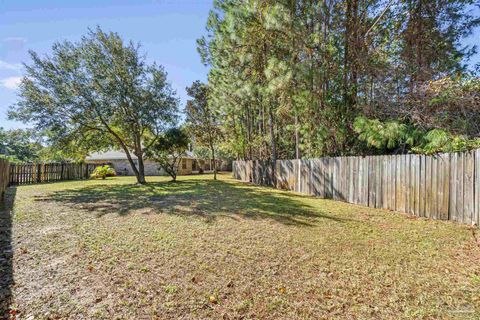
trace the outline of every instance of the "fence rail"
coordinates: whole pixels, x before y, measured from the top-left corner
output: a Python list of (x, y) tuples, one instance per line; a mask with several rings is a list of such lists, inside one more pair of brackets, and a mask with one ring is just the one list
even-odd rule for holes
[(33, 163), (29, 164), (10, 164), (9, 171), (9, 185), (19, 185), (68, 180), (73, 180), (88, 179), (95, 168), (105, 164), (88, 164), (66, 163)]
[(270, 161), (234, 161), (233, 166), (233, 174), (235, 178), (261, 185), (265, 185), (312, 195), (323, 198), (343, 201), (351, 203), (409, 213), (418, 216), (446, 220), (451, 220), (469, 224), (480, 225), (480, 149), (472, 152), (444, 154), (432, 156), (418, 155), (399, 155), (356, 157), (336, 157), (305, 160), (278, 160), (275, 165), (275, 176)]

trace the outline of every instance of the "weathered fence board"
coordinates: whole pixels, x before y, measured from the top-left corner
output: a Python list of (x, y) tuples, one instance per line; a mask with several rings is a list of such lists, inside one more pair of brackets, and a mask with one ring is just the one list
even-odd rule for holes
[(480, 225), (480, 149), (476, 149), (475, 162), (475, 202), (474, 200), (475, 206), (476, 223), (479, 227)]
[(7, 177), (9, 185), (19, 185), (68, 180), (88, 179), (95, 168), (105, 164), (88, 164), (66, 163), (31, 163), (29, 164), (10, 164)]
[(475, 218), (476, 224), (480, 226), (480, 149), (478, 149), (477, 151), (476, 149), (475, 160), (475, 180), (474, 184), (475, 188), (475, 198), (474, 202), (475, 212)]
[(474, 208), (474, 170), (475, 158), (473, 152), (465, 153), (465, 159), (464, 164), (465, 168), (464, 185), (464, 223), (470, 224), (473, 222)]
[(464, 159), (463, 154), (458, 154), (457, 157), (457, 167), (453, 169), (457, 170), (457, 181), (456, 179), (457, 193), (453, 196), (456, 196), (456, 204), (455, 211), (457, 219), (457, 221), (463, 222), (464, 218), (463, 217), (463, 211), (464, 189)]
[(5, 192), (9, 184), (9, 178), (10, 166), (9, 161), (4, 159), (0, 159), (0, 194), (3, 199), (3, 197)]
[[(237, 179), (262, 185), (270, 185), (282, 189), (290, 190), (329, 199), (339, 200), (366, 206), (394, 210), (432, 219), (451, 220), (469, 224), (480, 224), (480, 150), (462, 153), (440, 154), (432, 156), (418, 155), (406, 155), (322, 158), (307, 160), (278, 160), (275, 165), (275, 174), (271, 163), (266, 161), (235, 161), (233, 165), (233, 176)], [(21, 181), (30, 181), (40, 169), (32, 168), (27, 172), (14, 168), (9, 170), (14, 170)], [(59, 169), (54, 167), (47, 170), (55, 170)]]

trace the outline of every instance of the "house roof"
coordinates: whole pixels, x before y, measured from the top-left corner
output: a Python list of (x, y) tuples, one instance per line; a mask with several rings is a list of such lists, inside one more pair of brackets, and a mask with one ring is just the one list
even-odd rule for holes
[[(101, 161), (116, 160), (127, 160), (127, 156), (126, 156), (125, 152), (121, 151), (109, 150), (110, 151), (100, 152), (95, 152), (91, 154), (86, 157), (86, 161), (96, 161), (103, 160)], [(195, 158), (192, 152), (188, 151), (187, 151), (185, 157), (182, 158), (189, 158), (193, 159)], [(132, 159), (136, 160), (138, 158), (132, 152), (131, 155)]]
[[(117, 151), (109, 150), (111, 151), (99, 152), (95, 152), (91, 154), (86, 157), (86, 160), (126, 160), (127, 158), (126, 153), (121, 151)], [(131, 154), (133, 160), (138, 158), (133, 154)]]

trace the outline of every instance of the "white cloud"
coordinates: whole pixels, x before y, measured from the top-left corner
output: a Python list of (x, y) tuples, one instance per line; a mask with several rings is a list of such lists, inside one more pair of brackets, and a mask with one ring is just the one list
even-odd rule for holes
[(0, 70), (13, 70), (18, 71), (22, 69), (22, 64), (18, 63), (8, 63), (4, 61), (0, 60)]
[(9, 78), (0, 79), (0, 86), (2, 86), (10, 90), (16, 90), (19, 86), (21, 82), (22, 78), (23, 77), (7, 77)]
[(2, 41), (11, 41), (22, 42), (26, 42), (27, 40), (26, 38), (22, 37), (7, 37), (2, 39), (4, 40)]

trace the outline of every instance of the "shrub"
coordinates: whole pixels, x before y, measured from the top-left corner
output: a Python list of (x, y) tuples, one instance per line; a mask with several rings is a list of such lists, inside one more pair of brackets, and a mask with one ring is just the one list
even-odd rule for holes
[(90, 177), (93, 179), (97, 179), (101, 178), (102, 179), (106, 179), (106, 177), (112, 177), (116, 175), (116, 173), (114, 169), (108, 165), (106, 165), (102, 166), (96, 167)]

